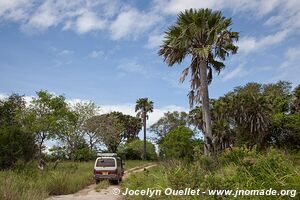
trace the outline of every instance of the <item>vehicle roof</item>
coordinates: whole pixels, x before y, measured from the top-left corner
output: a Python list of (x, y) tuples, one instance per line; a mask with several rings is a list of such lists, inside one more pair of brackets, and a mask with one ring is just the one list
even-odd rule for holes
[(100, 156), (95, 159), (98, 159), (100, 158), (103, 159), (107, 158), (112, 159), (110, 158), (117, 159), (122, 159), (119, 157), (112, 157), (104, 156)]

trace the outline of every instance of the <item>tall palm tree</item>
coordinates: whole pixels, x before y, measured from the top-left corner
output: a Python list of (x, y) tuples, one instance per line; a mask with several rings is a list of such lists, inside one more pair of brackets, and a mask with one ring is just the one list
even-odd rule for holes
[(165, 62), (170, 66), (172, 66), (176, 63), (180, 64), (187, 56), (191, 56), (191, 63), (187, 68), (183, 70), (180, 80), (183, 83), (190, 70), (191, 74), (191, 91), (188, 93), (190, 105), (192, 108), (194, 103), (202, 103), (202, 111), (204, 122), (204, 136), (205, 148), (204, 150), (206, 155), (212, 155), (213, 151), (212, 145), (213, 141), (209, 103), (208, 85), (212, 80), (212, 69), (219, 73), (225, 66), (223, 62), (229, 54), (236, 54), (238, 47), (234, 45), (239, 36), (238, 32), (232, 32), (230, 28), (232, 23), (230, 18), (225, 18), (220, 11), (213, 11), (210, 9), (190, 9), (183, 12), (179, 13), (176, 23), (165, 32), (165, 38), (159, 51), (159, 55), (164, 57)]
[(146, 145), (146, 121), (148, 118), (148, 114), (146, 113), (153, 112), (153, 102), (151, 101), (147, 98), (141, 98), (136, 101), (136, 103), (135, 112), (139, 112), (137, 114), (138, 117), (142, 118), (143, 122), (144, 136), (144, 145), (143, 149), (144, 149), (143, 157), (146, 161), (146, 152), (147, 154)]

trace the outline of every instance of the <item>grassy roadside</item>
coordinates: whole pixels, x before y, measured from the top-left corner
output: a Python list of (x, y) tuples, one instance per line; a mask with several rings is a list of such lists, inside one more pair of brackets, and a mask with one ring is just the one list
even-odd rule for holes
[(236, 197), (230, 196), (209, 196), (206, 194), (200, 194), (200, 196), (167, 196), (163, 195), (150, 197), (148, 196), (125, 196), (129, 200), (137, 200), (158, 199), (162, 200), (173, 199), (183, 199), (188, 200), (199, 199), (252, 199), (256, 200), (265, 199), (298, 199), (300, 188), (300, 173), (299, 160), (293, 156), (289, 156), (281, 152), (274, 150), (264, 153), (257, 153), (253, 151), (238, 149), (223, 154), (217, 162), (205, 157), (200, 157), (195, 161), (191, 163), (187, 163), (182, 161), (171, 161), (163, 163), (156, 167), (151, 168), (147, 171), (133, 174), (121, 184), (122, 193), (127, 188), (133, 190), (145, 190), (148, 188), (153, 190), (157, 189), (163, 191), (167, 188), (178, 190), (187, 188), (198, 189), (205, 192), (209, 189), (221, 189), (233, 190), (237, 189), (254, 190), (267, 189), (271, 188), (278, 191), (283, 190), (297, 190), (297, 195), (294, 197), (289, 195), (285, 196), (240, 196)]
[(126, 170), (128, 170), (138, 166), (144, 165), (150, 163), (150, 161), (138, 160), (128, 160), (123, 162), (125, 163), (124, 168)]
[[(55, 195), (68, 194), (73, 193), (85, 187), (93, 182), (92, 171), (94, 162), (62, 162), (54, 169), (54, 163), (49, 163), (47, 169), (41, 172), (37, 167), (36, 163), (31, 163), (13, 170), (0, 171), (0, 200), (41, 200), (46, 198), (50, 195)], [(129, 160), (125, 162), (125, 168), (128, 169), (141, 165), (146, 164), (148, 161), (141, 161)]]
[[(166, 175), (165, 170), (163, 165), (158, 165), (156, 166), (148, 169), (148, 170), (141, 172), (137, 172), (130, 175), (125, 181), (121, 183), (121, 191), (124, 192), (126, 188), (136, 190), (143, 190), (149, 188), (154, 189), (152, 190), (158, 189), (163, 190), (163, 189), (168, 187), (168, 180)], [(151, 197), (145, 196), (137, 196), (133, 195), (135, 196), (126, 196), (126, 199), (135, 200), (156, 199), (168, 199), (166, 196), (154, 196), (150, 198)], [(168, 198), (171, 199), (176, 199), (173, 197)]]

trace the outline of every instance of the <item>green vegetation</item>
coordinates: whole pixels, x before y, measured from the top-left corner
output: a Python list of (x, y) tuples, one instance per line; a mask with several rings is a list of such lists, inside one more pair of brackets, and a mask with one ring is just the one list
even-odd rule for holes
[(150, 161), (144, 160), (125, 160), (124, 162), (125, 164), (124, 169), (127, 170), (140, 166), (142, 166), (150, 163)]
[[(122, 184), (122, 191), (126, 188), (135, 190), (140, 188), (140, 190), (149, 188), (163, 190), (168, 187), (174, 189), (183, 189), (187, 188), (198, 189), (202, 191), (206, 191), (210, 189), (226, 189), (230, 190), (241, 189), (267, 189), (272, 188), (276, 190), (289, 189), (300, 191), (300, 167), (294, 163), (292, 159), (286, 158), (289, 156), (275, 149), (270, 149), (268, 152), (260, 153), (255, 150), (250, 150), (246, 148), (234, 148), (223, 153), (217, 161), (200, 154), (194, 162), (187, 162), (175, 160), (167, 162), (159, 166), (150, 169), (144, 172), (133, 174)], [(145, 196), (127, 196), (127, 199), (200, 199), (197, 196), (167, 196), (164, 195), (160, 196), (149, 197)], [(224, 196), (209, 196), (206, 194), (201, 194), (201, 199), (249, 199), (249, 196), (242, 197)], [(290, 197), (284, 196), (265, 196), (264, 199), (288, 199)], [(251, 199), (263, 199), (260, 196), (251, 196)]]
[[(118, 149), (118, 155), (122, 157), (123, 159), (128, 160), (128, 159), (135, 160), (139, 160), (143, 159), (144, 151), (143, 152), (144, 146), (144, 142), (141, 140), (138, 139), (131, 141), (124, 144), (121, 144)], [(147, 160), (155, 160), (157, 159), (157, 155), (155, 150), (155, 146), (151, 143), (147, 141), (146, 145), (147, 147), (147, 154), (146, 156)]]
[(165, 34), (165, 38), (160, 48), (159, 55), (163, 57), (166, 63), (170, 66), (178, 63), (182, 63), (185, 58), (191, 58), (191, 63), (187, 68), (183, 70), (180, 80), (182, 83), (190, 72), (191, 74), (190, 86), (191, 90), (188, 95), (189, 96), (190, 106), (193, 107), (194, 103), (198, 104), (201, 103), (202, 107), (203, 119), (205, 128), (203, 129), (204, 139), (204, 154), (214, 156), (215, 152), (213, 146), (214, 139), (213, 137), (209, 98), (208, 85), (213, 80), (213, 70), (219, 73), (226, 65), (222, 62), (231, 54), (236, 54), (239, 47), (235, 46), (240, 34), (231, 30), (232, 21), (231, 18), (226, 18), (223, 16), (221, 11), (213, 11), (210, 9), (192, 9), (192, 8), (179, 13), (175, 24), (169, 27)]
[[(232, 147), (242, 147), (245, 145), (251, 150), (255, 145), (259, 151), (264, 151), (271, 147), (275, 147), (282, 150), (296, 153), (299, 151), (300, 139), (300, 122), (299, 107), (296, 106), (300, 98), (296, 95), (298, 89), (291, 90), (291, 83), (282, 81), (278, 81), (280, 82), (267, 84), (249, 83), (244, 86), (240, 86), (217, 99), (211, 99), (210, 103), (212, 120), (212, 128), (214, 135), (214, 144), (212, 147), (217, 156), (222, 153), (225, 149)], [(181, 127), (185, 127), (193, 131), (192, 135), (197, 137), (199, 132), (204, 130), (202, 114), (202, 106), (197, 106), (188, 113), (175, 111), (167, 113), (149, 128), (155, 135), (155, 140), (159, 147), (161, 158), (171, 157), (175, 148), (177, 152), (184, 151), (190, 152), (183, 154), (187, 157), (192, 157), (203, 145), (202, 140), (195, 140), (195, 138), (187, 139), (187, 131), (183, 130), (177, 130)], [(189, 148), (180, 148), (184, 143), (189, 144)]]
[[(0, 171), (0, 200), (40, 200), (44, 199), (50, 195), (58, 195), (74, 193), (93, 183), (94, 183), (93, 176), (93, 170), (94, 162), (77, 162), (66, 161), (58, 163), (49, 163), (43, 171), (39, 170), (36, 166), (37, 163), (33, 162), (25, 164), (20, 162), (15, 169), (11, 170)], [(125, 160), (125, 167), (126, 170), (149, 163), (149, 161), (135, 160)], [(105, 181), (104, 183), (97, 187), (98, 189), (106, 187)]]
[(84, 162), (80, 163), (70, 162), (64, 162), (60, 163), (54, 169), (54, 164), (50, 163), (46, 168), (46, 169), (42, 171), (36, 168), (36, 163), (32, 163), (24, 165), (18, 165), (18, 168), (12, 170), (0, 171), (0, 199), (7, 200), (29, 200), (36, 199), (34, 200), (45, 199), (49, 195), (69, 194), (77, 191), (92, 183), (93, 182), (92, 173), (93, 166), (93, 162)]
[(103, 189), (107, 189), (105, 188), (109, 187), (110, 184), (108, 180), (104, 180), (102, 181), (101, 181), (96, 185), (95, 189), (98, 193), (99, 192)]
[(145, 161), (147, 158), (147, 154), (146, 131), (146, 121), (148, 118), (148, 113), (153, 112), (153, 102), (151, 101), (147, 98), (141, 98), (136, 101), (135, 112), (137, 112), (137, 116), (142, 119), (144, 134), (144, 140), (143, 153), (143, 157)]
[(192, 157), (195, 143), (196, 142), (194, 138), (194, 132), (188, 128), (183, 126), (182, 126), (175, 129), (172, 129), (166, 136), (163, 141), (161, 145), (161, 149), (160, 149), (165, 158), (181, 159), (190, 158)]
[[(223, 62), (231, 54), (237, 53), (236, 41), (239, 37), (239, 33), (231, 31), (232, 20), (224, 17), (221, 12), (208, 9), (191, 9), (180, 13), (175, 24), (165, 32), (165, 38), (159, 52), (169, 66), (182, 63), (185, 58), (191, 58), (191, 64), (184, 70), (180, 79), (182, 83), (191, 72), (191, 90), (189, 96), (191, 110), (187, 112), (168, 112), (148, 129), (155, 134), (154, 140), (158, 146), (162, 165), (131, 176), (122, 184), (122, 188), (137, 189), (164, 189), (168, 187), (175, 189), (191, 188), (206, 191), (210, 189), (250, 189), (300, 190), (299, 152), (300, 148), (300, 84), (292, 90), (292, 84), (285, 81), (275, 83), (263, 84), (251, 82), (243, 86), (239, 86), (217, 99), (209, 99), (208, 85), (212, 80), (212, 71), (220, 72), (225, 66)], [(133, 161), (125, 161), (125, 169), (129, 169), (157, 159), (155, 145), (147, 141), (146, 126), (148, 114), (154, 110), (152, 101), (147, 98), (137, 99), (135, 108), (136, 118), (119, 112), (113, 112), (100, 115), (98, 106), (92, 102), (82, 102), (70, 105), (62, 95), (57, 96), (44, 90), (37, 92), (37, 97), (26, 103), (23, 96), (13, 94), (5, 99), (0, 99), (0, 171), (0, 200), (43, 199), (50, 195), (66, 194), (75, 192), (92, 183), (93, 160), (98, 152), (117, 152), (125, 159), (138, 159)], [(198, 199), (197, 196), (182, 197), (174, 196), (156, 196), (155, 199)], [(202, 199), (233, 199), (232, 195), (221, 197), (202, 195)], [(45, 143), (49, 140), (53, 140), (57, 143), (47, 153)], [(144, 135), (143, 141), (137, 137), (143, 125)], [(107, 187), (108, 182), (103, 182), (97, 186), (96, 190)], [(130, 199), (144, 199), (148, 196), (131, 196)], [(287, 198), (279, 196), (269, 196), (268, 199)], [(260, 199), (255, 195), (250, 199)]]

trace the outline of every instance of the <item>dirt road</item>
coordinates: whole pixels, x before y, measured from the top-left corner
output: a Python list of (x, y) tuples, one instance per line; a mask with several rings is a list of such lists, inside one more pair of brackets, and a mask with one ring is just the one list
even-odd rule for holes
[[(118, 185), (110, 185), (109, 187), (98, 192), (95, 190), (96, 184), (92, 184), (86, 188), (76, 193), (67, 195), (62, 195), (49, 197), (47, 200), (121, 200), (125, 198), (123, 196), (114, 194), (114, 192), (116, 192), (120, 191), (120, 186)], [(156, 164), (147, 164), (149, 165), (145, 165), (133, 168), (126, 171), (123, 177), (123, 181), (124, 180), (133, 173), (142, 171), (149, 168), (156, 166)]]

